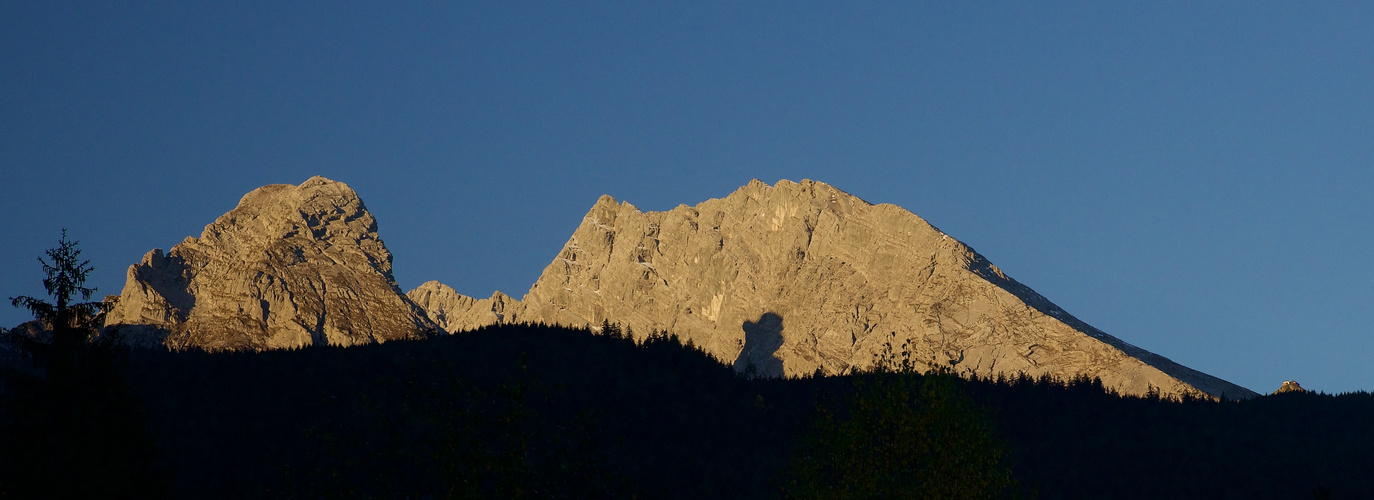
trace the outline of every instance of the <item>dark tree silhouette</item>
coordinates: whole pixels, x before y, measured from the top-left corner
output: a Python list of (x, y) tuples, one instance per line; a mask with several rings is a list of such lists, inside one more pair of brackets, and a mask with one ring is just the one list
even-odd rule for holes
[(92, 342), (103, 319), (105, 304), (87, 301), (96, 289), (84, 285), (93, 268), (82, 258), (76, 241), (68, 240), (65, 228), (57, 247), (45, 251), (48, 259), (39, 258), (47, 277), (42, 282), (53, 302), (27, 296), (11, 297), (12, 305), (30, 310), (43, 328), (52, 330), (51, 344), (34, 338), (9, 336), (36, 366), (36, 372), (5, 371), (6, 384), (14, 389), (0, 394), (14, 413), (3, 420), (0, 432), (0, 458), (9, 465), (0, 469), (0, 498), (145, 498), (159, 496), (160, 490), (148, 469), (153, 448), (136, 401), (129, 396), (118, 367), (125, 362), (125, 352), (115, 335)]
[(948, 368), (931, 363), (933, 370), (921, 376), (915, 369), (908, 343), (902, 346), (900, 353), (894, 352), (890, 340), (875, 357), (875, 366), (851, 376), (852, 388), (847, 401), (840, 405), (819, 405), (811, 430), (803, 436), (792, 466), (792, 478), (784, 492), (790, 498), (919, 498), (926, 499), (997, 498), (1018, 494), (1009, 464), (1007, 444), (997, 436), (995, 420), (969, 396), (962, 381)]
[[(28, 309), (45, 327), (53, 329), (54, 345), (70, 345), (84, 342), (95, 332), (95, 328), (103, 318), (106, 306), (101, 302), (88, 301), (96, 289), (84, 286), (89, 274), (93, 269), (88, 260), (81, 260), (77, 241), (69, 241), (64, 227), (58, 246), (45, 251), (51, 263), (39, 256), (46, 277), (43, 281), (45, 289), (55, 303), (28, 296), (11, 297), (12, 306)], [(75, 302), (78, 295), (83, 302)]]

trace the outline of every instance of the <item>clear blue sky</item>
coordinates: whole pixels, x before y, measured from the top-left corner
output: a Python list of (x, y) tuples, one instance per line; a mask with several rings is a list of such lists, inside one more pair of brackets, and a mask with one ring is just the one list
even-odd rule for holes
[[(726, 195), (749, 180), (820, 179), (868, 200), (903, 206), (977, 249), (1013, 276), (1099, 329), (1188, 365), (1265, 393), (1289, 378), (1326, 393), (1374, 388), (1374, 2), (948, 2), (944, 4), (823, 2), (417, 3), (401, 8), (374, 3), (236, 2), (63, 2), (10, 0), (0, 6), (0, 295), (42, 294), (37, 258), (67, 226), (93, 263), (100, 295), (120, 292), (127, 267), (153, 247), (168, 248), (199, 231), (254, 187), (323, 175), (352, 185), (377, 217), (403, 289), (434, 278), (473, 295), (524, 294), (601, 193), (656, 211)], [(4, 304), (0, 324), (15, 325), (26, 316)]]

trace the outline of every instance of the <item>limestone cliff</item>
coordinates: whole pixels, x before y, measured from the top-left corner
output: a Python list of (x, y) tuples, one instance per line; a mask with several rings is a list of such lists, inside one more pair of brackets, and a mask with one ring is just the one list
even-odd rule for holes
[(512, 322), (514, 313), (520, 309), (519, 302), (500, 292), (495, 292), (489, 299), (477, 299), (460, 294), (448, 286), (436, 281), (429, 281), (407, 293), (408, 297), (427, 312), (431, 320), (448, 332), (456, 332), (469, 330), (488, 325)]
[[(954, 365), (957, 371), (979, 375), (1016, 374), (1100, 377), (1107, 386), (1127, 394), (1143, 394), (1153, 389), (1175, 395), (1200, 391), (1217, 396), (1252, 397), (1254, 392), (1190, 369), (1101, 332), (1075, 318), (1029, 288), (1013, 280), (979, 254), (908, 211), (894, 205), (873, 205), (824, 183), (782, 181), (772, 187), (756, 180), (726, 197), (662, 212), (645, 212), (606, 196), (598, 200), (563, 248), (520, 302), (501, 300), (502, 316), (491, 313), (492, 299), (483, 304), (459, 295), (442, 300), (449, 308), (430, 315), (457, 319), (446, 323), (451, 331), (494, 322), (536, 322), (596, 326), (606, 319), (628, 325), (641, 337), (654, 329), (670, 331), (691, 340), (725, 363), (771, 376), (792, 376), (816, 372), (835, 374), (870, 365), (885, 343), (909, 344), (917, 361)], [(431, 295), (447, 286), (426, 284)]]
[(163, 344), (175, 349), (253, 350), (320, 345), (350, 345), (422, 336), (439, 330), (421, 309), (402, 294), (391, 273), (392, 256), (378, 236), (376, 221), (353, 190), (345, 184), (315, 176), (298, 186), (282, 184), (261, 187), (243, 196), (237, 207), (207, 226), (199, 238), (189, 237), (166, 253), (155, 248), (129, 269), (126, 284), (114, 309), (107, 317), (106, 327), (119, 327), (130, 339), (144, 344)]

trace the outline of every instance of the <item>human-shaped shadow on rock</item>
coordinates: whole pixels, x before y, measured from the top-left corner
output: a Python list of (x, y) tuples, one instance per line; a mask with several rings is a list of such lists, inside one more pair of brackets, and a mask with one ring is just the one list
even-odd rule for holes
[(771, 312), (762, 314), (757, 321), (745, 321), (742, 326), (745, 336), (740, 352), (732, 366), (736, 372), (756, 377), (784, 377), (783, 362), (776, 354), (783, 344), (783, 317)]

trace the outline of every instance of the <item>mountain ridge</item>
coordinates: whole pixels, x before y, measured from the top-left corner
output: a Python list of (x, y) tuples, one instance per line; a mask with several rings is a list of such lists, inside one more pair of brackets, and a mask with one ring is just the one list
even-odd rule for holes
[[(572, 236), (519, 303), (502, 299), (502, 322), (540, 322), (570, 326), (598, 326), (602, 321), (622, 322), (640, 334), (666, 329), (692, 340), (720, 360), (742, 369), (752, 365), (768, 376), (796, 376), (814, 372), (839, 373), (868, 366), (885, 342), (908, 343), (926, 365), (949, 364), (966, 373), (984, 376), (1028, 374), (1063, 377), (1098, 376), (1112, 389), (1131, 394), (1159, 393), (1176, 396), (1200, 393), (1229, 398), (1254, 397), (1253, 391), (1184, 366), (1092, 327), (1007, 275), (981, 255), (913, 213), (892, 204), (872, 204), (820, 181), (781, 181), (771, 186), (756, 179), (725, 197), (660, 212), (646, 212), (604, 194), (597, 200)], [(443, 303), (445, 314), (484, 319), (473, 323), (451, 322), (450, 328), (468, 329), (490, 324), (495, 312), (464, 316), (463, 304)], [(496, 300), (472, 300), (467, 307), (479, 310), (495, 306)], [(431, 281), (410, 293), (449, 288)]]
[(823, 182), (782, 180), (770, 185), (755, 179), (726, 196), (650, 213), (605, 194), (597, 199), (558, 254), (519, 300), (498, 291), (483, 299), (468, 297), (435, 280), (403, 293), (390, 273), (392, 256), (378, 235), (376, 220), (348, 185), (316, 176), (299, 185), (275, 184), (253, 190), (233, 209), (165, 253), (155, 248), (129, 269), (126, 285), (105, 323), (138, 343), (179, 349), (254, 350), (382, 342), (506, 323), (534, 323), (595, 328), (607, 321), (624, 325), (640, 338), (655, 330), (672, 331), (738, 371), (773, 377), (847, 373), (869, 367), (878, 353), (907, 349), (920, 366), (950, 366), (960, 373), (986, 377), (1021, 375), (1101, 378), (1106, 386), (1124, 394), (1207, 395), (1231, 398), (1253, 397), (1253, 391), (1186, 367), (1098, 330), (1011, 277), (968, 246), (900, 206), (870, 203)]

